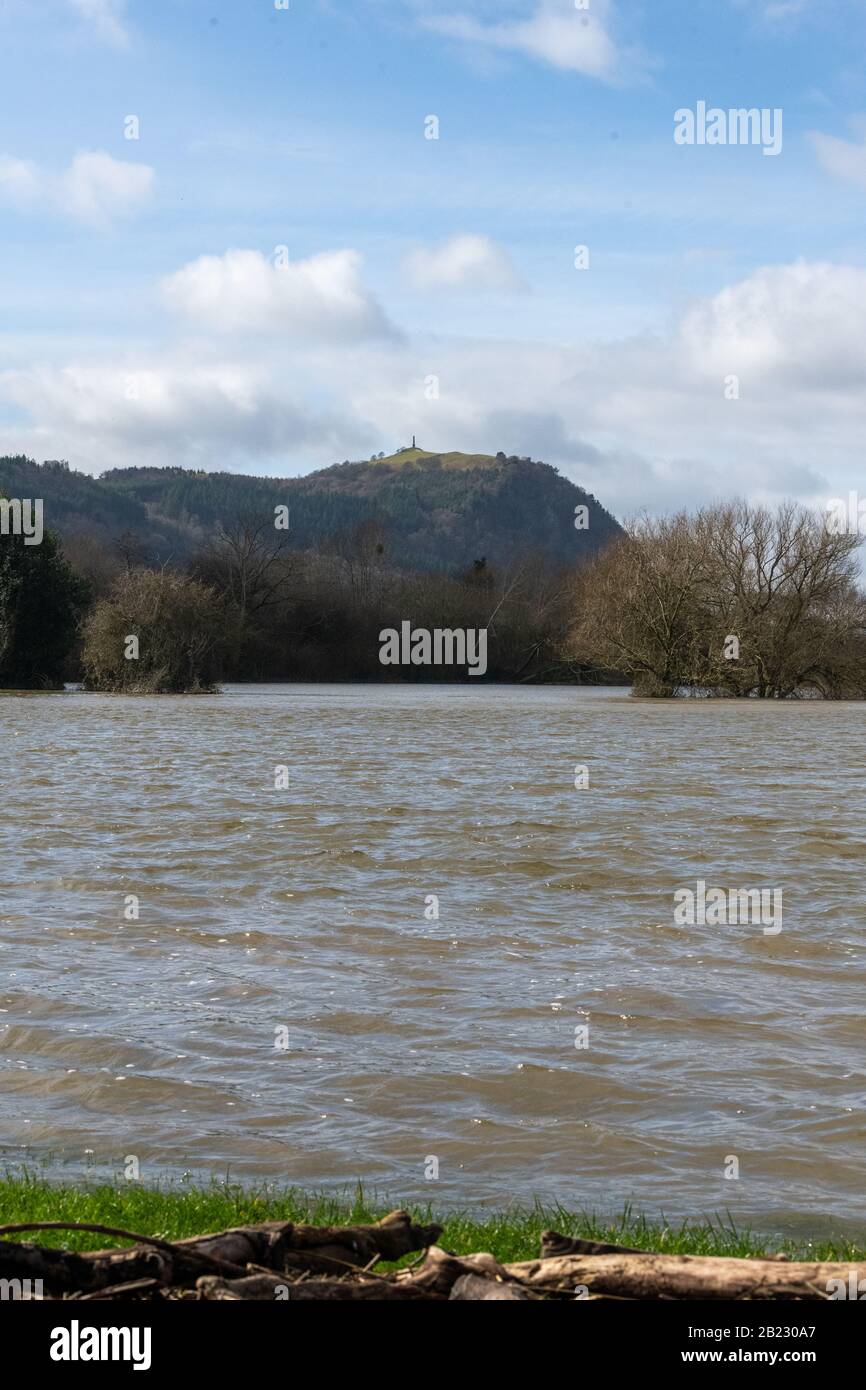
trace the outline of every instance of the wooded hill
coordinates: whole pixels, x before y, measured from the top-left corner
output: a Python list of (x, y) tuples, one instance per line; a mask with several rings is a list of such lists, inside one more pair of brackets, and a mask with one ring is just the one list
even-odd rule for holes
[[(621, 531), (616, 521), (593, 496), (547, 465), (527, 458), (455, 453), (437, 454), (414, 448), (366, 461), (346, 462), (299, 477), (284, 479), (178, 468), (117, 468), (96, 479), (55, 460), (39, 464), (22, 456), (0, 458), (0, 492), (10, 497), (43, 498), (46, 525), (66, 540), (86, 536), (106, 543), (132, 535), (147, 563), (185, 562), (205, 544), (221, 523), (271, 513), (278, 504), (290, 507), (289, 546), (298, 550), (326, 548), (333, 539), (371, 522), (379, 529), (387, 562), (394, 568), (432, 572), (459, 572), (481, 557), (501, 568), (529, 554), (557, 569), (588, 557)], [(575, 528), (575, 508), (588, 509), (588, 528)]]

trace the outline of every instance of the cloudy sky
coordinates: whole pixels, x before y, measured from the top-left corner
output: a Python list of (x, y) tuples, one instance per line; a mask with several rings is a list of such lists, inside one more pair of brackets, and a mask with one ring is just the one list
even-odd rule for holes
[[(168, 464), (286, 475), (400, 446), (414, 433), (424, 448), (529, 454), (555, 464), (620, 514), (690, 505), (735, 491), (770, 501), (788, 495), (819, 504), (854, 487), (866, 493), (866, 4), (858, 0), (350, 0), (163, 0), (0, 0), (3, 121), (0, 132), (0, 452), (63, 459), (89, 473), (131, 464)], [(767, 156), (760, 145), (677, 144), (675, 111), (706, 106), (781, 109), (782, 151)]]

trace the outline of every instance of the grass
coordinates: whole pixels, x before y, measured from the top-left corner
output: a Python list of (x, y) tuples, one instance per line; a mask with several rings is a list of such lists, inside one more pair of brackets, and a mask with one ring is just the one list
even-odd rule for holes
[[(292, 1188), (256, 1190), (225, 1182), (196, 1187), (184, 1183), (154, 1188), (131, 1182), (122, 1186), (54, 1184), (39, 1176), (0, 1177), (0, 1225), (32, 1221), (66, 1220), (98, 1223), (171, 1240), (269, 1220), (286, 1220), (314, 1224), (346, 1224), (372, 1222), (401, 1204), (366, 1194), (362, 1189), (337, 1195), (308, 1193)], [(443, 1224), (442, 1246), (458, 1255), (487, 1250), (502, 1262), (533, 1258), (539, 1254), (541, 1231), (552, 1227), (562, 1233), (669, 1253), (748, 1257), (783, 1251), (795, 1259), (855, 1261), (866, 1259), (864, 1249), (845, 1239), (827, 1239), (810, 1242), (783, 1241), (736, 1228), (729, 1218), (671, 1224), (650, 1220), (628, 1208), (615, 1221), (544, 1205), (511, 1206), (499, 1212), (463, 1213), (431, 1205), (406, 1204), (419, 1220)], [(99, 1249), (124, 1242), (84, 1231), (33, 1232), (12, 1238), (73, 1250)]]
[(433, 457), (441, 457), (443, 469), (460, 471), (489, 466), (497, 461), (490, 454), (468, 454), (460, 452), (449, 452), (438, 454), (419, 448), (409, 448), (380, 460), (376, 458), (370, 461), (393, 467), (403, 467)]

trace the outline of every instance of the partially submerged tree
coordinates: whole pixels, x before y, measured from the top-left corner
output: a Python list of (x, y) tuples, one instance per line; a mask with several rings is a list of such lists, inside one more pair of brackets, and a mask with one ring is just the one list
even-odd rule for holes
[(644, 517), (582, 570), (575, 595), (578, 610), (568, 644), (573, 659), (613, 671), (620, 671), (634, 683), (635, 693), (650, 695), (671, 695), (694, 671), (699, 658), (702, 594), (707, 574), (707, 558), (698, 544), (688, 517), (682, 514), (670, 519), (654, 520)]
[[(826, 518), (789, 502), (774, 510), (739, 502), (707, 509), (695, 520), (699, 546), (709, 559), (711, 569), (706, 598), (708, 643), (703, 684), (732, 695), (783, 698), (810, 689), (825, 695), (862, 689), (866, 665), (857, 680), (855, 654), (859, 646), (862, 659), (866, 608), (856, 585), (859, 573), (856, 552), (861, 539), (855, 534), (836, 534), (826, 526)], [(737, 658), (725, 654), (730, 637), (736, 638)]]
[(110, 597), (99, 602), (86, 623), (82, 661), (88, 689), (132, 693), (177, 693), (213, 690), (220, 676), (223, 644), (223, 610), (212, 590), (187, 576), (167, 571), (130, 570), (120, 577)]
[(833, 698), (866, 696), (866, 599), (857, 586), (859, 536), (831, 532), (824, 517), (787, 502), (773, 511), (739, 502), (661, 521), (639, 520), (627, 534), (583, 570), (577, 590), (577, 611), (568, 646), (572, 656), (617, 670), (634, 683), (635, 694), (672, 695), (685, 688), (739, 697), (780, 698), (810, 694)]

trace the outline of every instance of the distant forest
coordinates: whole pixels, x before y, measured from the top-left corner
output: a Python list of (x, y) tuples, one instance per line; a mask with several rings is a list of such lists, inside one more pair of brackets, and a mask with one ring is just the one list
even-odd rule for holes
[[(533, 553), (548, 567), (569, 566), (599, 549), (620, 531), (616, 521), (594, 497), (542, 462), (502, 455), (484, 457), (476, 466), (447, 466), (437, 454), (406, 463), (375, 461), (347, 462), (300, 477), (284, 479), (176, 468), (118, 468), (95, 478), (73, 470), (63, 462), (36, 463), (24, 457), (0, 458), (0, 492), (9, 497), (44, 497), (47, 524), (60, 535), (70, 554), (75, 542), (112, 542), (125, 533), (133, 536), (148, 564), (184, 563), (208, 542), (220, 525), (270, 515), (278, 504), (290, 507), (289, 549), (321, 549), (365, 523), (379, 529), (390, 567), (453, 574), (482, 557), (500, 568)], [(587, 529), (575, 529), (575, 507), (586, 505), (590, 520)]]

